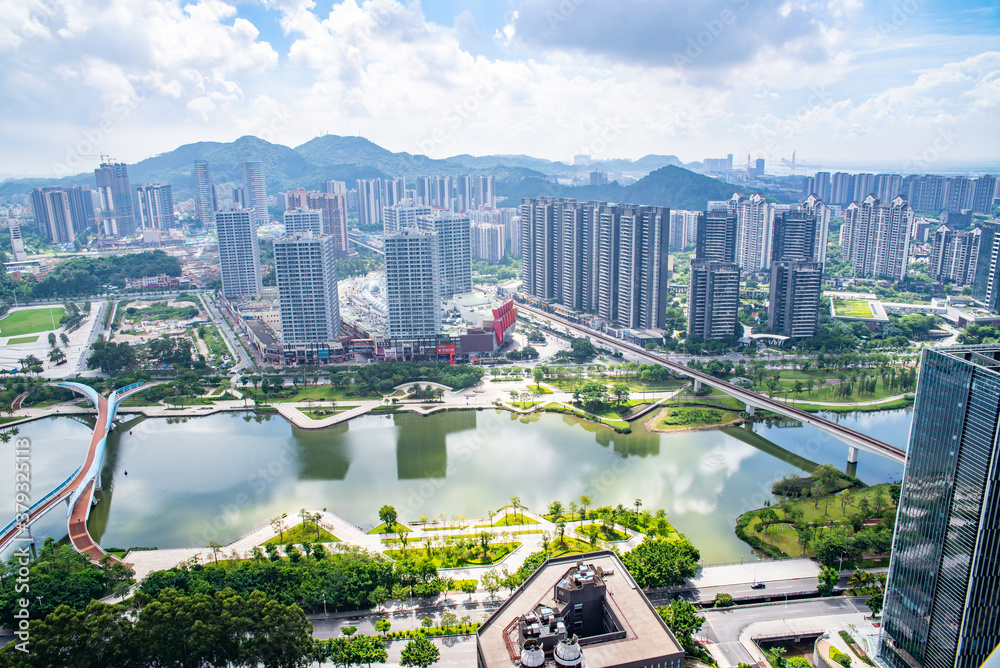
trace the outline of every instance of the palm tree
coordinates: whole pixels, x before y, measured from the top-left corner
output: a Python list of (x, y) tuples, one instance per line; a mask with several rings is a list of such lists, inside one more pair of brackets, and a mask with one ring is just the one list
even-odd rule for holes
[(580, 497), (579, 501), (582, 508), (582, 519), (587, 519), (587, 509), (592, 503), (592, 498), (585, 494)]

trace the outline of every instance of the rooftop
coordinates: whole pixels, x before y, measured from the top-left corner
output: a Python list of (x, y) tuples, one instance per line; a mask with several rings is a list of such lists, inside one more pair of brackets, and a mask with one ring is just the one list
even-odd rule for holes
[[(592, 634), (585, 632), (590, 623), (584, 622), (580, 642), (584, 664), (588, 668), (611, 668), (628, 665), (642, 665), (646, 660), (669, 657), (683, 661), (683, 650), (617, 556), (613, 552), (603, 551), (548, 560), (477, 631), (479, 665), (488, 668), (505, 668), (518, 665), (522, 652), (518, 622), (532, 624), (545, 614), (566, 612), (571, 615), (574, 611), (567, 604), (567, 600), (577, 601), (568, 591), (582, 588), (595, 588), (598, 603), (603, 602), (604, 620), (598, 619), (598, 626), (603, 626), (601, 633)], [(550, 627), (558, 634), (558, 623)], [(608, 628), (608, 619), (613, 619), (615, 623)], [(567, 632), (572, 635), (575, 629), (570, 627)]]

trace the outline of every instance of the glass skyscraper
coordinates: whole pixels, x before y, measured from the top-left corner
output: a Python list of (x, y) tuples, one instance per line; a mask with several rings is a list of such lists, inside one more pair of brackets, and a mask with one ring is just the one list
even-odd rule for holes
[(1000, 409), (1000, 345), (925, 349), (916, 396), (909, 448), (898, 512), (883, 618), (884, 636), (879, 659), (893, 668), (970, 668), (980, 666), (1000, 641), (1000, 451), (998, 437)]

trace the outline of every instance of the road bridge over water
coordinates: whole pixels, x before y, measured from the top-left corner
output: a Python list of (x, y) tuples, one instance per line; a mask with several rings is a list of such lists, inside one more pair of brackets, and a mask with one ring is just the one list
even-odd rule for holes
[(857, 450), (870, 452), (900, 463), (906, 462), (906, 451), (835, 422), (759, 393), (735, 385), (706, 373), (690, 368), (659, 354), (655, 354), (634, 345), (569, 321), (531, 306), (518, 302), (517, 307), (530, 314), (547, 319), (581, 335), (627, 352), (649, 363), (663, 365), (676, 373), (693, 378), (696, 391), (705, 385), (719, 390), (743, 402), (751, 415), (759, 408), (808, 424), (846, 443), (849, 447), (848, 463), (857, 463)]

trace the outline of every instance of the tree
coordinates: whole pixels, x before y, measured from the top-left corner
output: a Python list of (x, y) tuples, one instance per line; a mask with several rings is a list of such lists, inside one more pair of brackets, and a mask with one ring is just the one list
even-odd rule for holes
[(540, 386), (540, 384), (545, 377), (545, 373), (544, 368), (540, 366), (536, 366), (533, 371), (532, 376), (534, 381), (537, 386)]
[(714, 607), (727, 607), (735, 605), (733, 598), (730, 594), (721, 592), (716, 594), (714, 602)]
[(368, 598), (376, 610), (389, 600), (390, 593), (386, 587), (380, 585), (374, 589), (368, 594)]
[(630, 394), (630, 388), (625, 384), (615, 384), (613, 387), (613, 393), (616, 403), (621, 404), (628, 401)]
[(357, 631), (357, 627), (352, 625), (349, 625), (341, 627), (341, 631), (343, 635), (348, 636), (348, 637), (354, 635)]
[(884, 602), (884, 592), (879, 591), (870, 595), (866, 601), (866, 604), (872, 612), (872, 616), (873, 618), (881, 612)]
[(374, 626), (376, 632), (382, 633), (384, 636), (390, 630), (391, 626), (391, 622), (386, 617), (377, 621)]
[(557, 521), (561, 518), (563, 510), (563, 506), (559, 500), (554, 500), (549, 504), (548, 509), (548, 513), (553, 521)]
[(215, 541), (211, 541), (208, 546), (211, 550), (213, 554), (214, 559), (216, 566), (218, 563), (218, 556), (221, 551), (222, 547), (219, 543)]
[(59, 364), (66, 360), (66, 357), (64, 352), (57, 348), (52, 348), (48, 354), (48, 360), (54, 364)]
[(622, 561), (642, 588), (673, 586), (679, 585), (695, 574), (700, 555), (699, 551), (687, 540), (669, 541), (658, 537), (647, 536), (640, 545), (622, 556)]
[(514, 509), (515, 519), (521, 506), (521, 501), (519, 496), (510, 496), (510, 504)]
[(421, 628), (428, 628), (434, 625), (434, 621), (432, 617), (426, 615), (421, 621)]
[(489, 594), (492, 599), (499, 591), (502, 587), (499, 575), (495, 569), (491, 569), (481, 575), (481, 583), (483, 587)]
[(704, 624), (705, 618), (696, 614), (694, 606), (689, 602), (682, 599), (674, 599), (669, 606), (659, 607), (657, 611), (665, 623), (688, 654), (694, 653), (695, 648), (693, 636)]
[(587, 519), (587, 508), (592, 504), (592, 500), (589, 495), (583, 494), (585, 495), (581, 495), (579, 500), (582, 510), (582, 519)]
[(418, 637), (409, 641), (402, 651), (400, 665), (404, 667), (409, 667), (426, 668), (436, 663), (440, 657), (440, 653), (438, 647), (425, 637)]
[(817, 577), (818, 581), (817, 590), (821, 596), (830, 596), (840, 580), (839, 572), (835, 569), (828, 567), (823, 567)]
[(384, 526), (382, 533), (392, 533), (395, 529), (398, 518), (397, 512), (393, 506), (389, 505), (383, 505), (378, 512), (379, 519), (380, 519)]
[(441, 616), (440, 626), (445, 628), (450, 627), (456, 626), (458, 623), (458, 617), (454, 613), (450, 612), (444, 612)]
[(475, 593), (477, 586), (477, 581), (473, 579), (462, 581), (461, 587), (461, 591), (469, 595), (471, 601), (471, 596)]
[(279, 540), (283, 541), (283, 531), (286, 526), (283, 517), (279, 516), (274, 518), (270, 520), (270, 525), (275, 532), (279, 533)]

